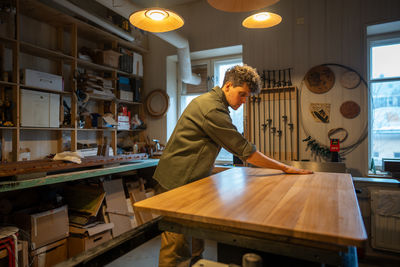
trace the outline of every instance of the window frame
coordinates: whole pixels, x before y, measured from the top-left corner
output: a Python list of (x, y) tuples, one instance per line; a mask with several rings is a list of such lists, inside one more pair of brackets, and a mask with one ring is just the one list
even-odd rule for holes
[[(371, 91), (374, 84), (386, 82), (393, 82), (400, 81), (400, 75), (396, 77), (380, 78), (372, 78), (372, 50), (374, 47), (385, 46), (395, 44), (400, 44), (400, 31), (396, 31), (389, 33), (372, 35), (367, 37), (367, 78), (369, 91), (368, 100), (369, 105), (368, 112), (368, 166), (372, 162), (373, 154), (376, 151), (373, 151), (373, 114), (374, 103), (373, 102), (373, 97)], [(383, 171), (379, 166), (376, 170)], [(383, 100), (378, 100), (381, 102)]]

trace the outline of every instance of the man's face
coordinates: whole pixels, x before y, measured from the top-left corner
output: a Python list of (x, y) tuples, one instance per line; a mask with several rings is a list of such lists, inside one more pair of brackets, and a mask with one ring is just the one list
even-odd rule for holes
[(250, 94), (250, 90), (247, 84), (245, 83), (241, 86), (234, 87), (232, 83), (228, 82), (224, 85), (223, 89), (226, 98), (229, 105), (232, 109), (237, 110), (242, 104), (246, 102), (247, 99)]

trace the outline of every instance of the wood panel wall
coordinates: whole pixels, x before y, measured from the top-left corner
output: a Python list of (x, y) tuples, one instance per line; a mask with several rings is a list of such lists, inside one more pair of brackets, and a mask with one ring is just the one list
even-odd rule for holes
[[(343, 64), (355, 69), (365, 77), (366, 66), (365, 41), (364, 31), (367, 24), (383, 22), (394, 20), (400, 20), (400, 1), (394, 0), (283, 0), (265, 10), (280, 14), (283, 18), (282, 24), (269, 29), (246, 29), (241, 26), (241, 21), (251, 13), (228, 13), (217, 10), (208, 5), (206, 1), (198, 1), (172, 8), (184, 18), (186, 24), (177, 32), (189, 40), (191, 52), (233, 45), (243, 44), (243, 58), (245, 63), (261, 70), (273, 69), (294, 68), (292, 79), (301, 92), (302, 100), (339, 104), (346, 100), (354, 100), (364, 108), (359, 116), (352, 122), (336, 114), (331, 118), (336, 120), (329, 125), (316, 125), (306, 120), (300, 120), (300, 140), (306, 137), (301, 126), (303, 122), (321, 143), (327, 144), (329, 140), (325, 135), (330, 128), (342, 125), (349, 131), (349, 142), (355, 139), (363, 128), (362, 121), (367, 120), (368, 116), (365, 108), (367, 108), (366, 91), (361, 88), (356, 91), (349, 92), (336, 85), (329, 93), (322, 95), (311, 94), (301, 82), (307, 71), (313, 66), (329, 62)], [(149, 39), (151, 48), (146, 66), (147, 73), (152, 73), (146, 76), (146, 91), (165, 87), (165, 70), (160, 67), (173, 50), (171, 46), (155, 37)], [(368, 167), (368, 144), (367, 140), (346, 158), (346, 166), (351, 169), (354, 175), (366, 175)], [(152, 121), (149, 130), (149, 136), (156, 136), (161, 139), (166, 139), (165, 125), (167, 117)], [(309, 151), (305, 151), (305, 144), (300, 141), (300, 159), (322, 160), (313, 156)], [(308, 108), (303, 105), (299, 106), (304, 116), (308, 115)], [(334, 70), (338, 78), (342, 72), (340, 68)], [(154, 72), (159, 78), (155, 79)]]

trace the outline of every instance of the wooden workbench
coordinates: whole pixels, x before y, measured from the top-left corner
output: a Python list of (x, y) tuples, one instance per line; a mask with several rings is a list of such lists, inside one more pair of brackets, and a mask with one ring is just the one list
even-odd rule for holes
[(347, 264), (343, 260), (349, 260), (349, 251), (354, 251), (354, 246), (363, 246), (367, 237), (358, 205), (350, 174), (328, 173), (317, 173), (309, 175), (288, 175), (279, 171), (259, 168), (233, 168), (228, 170), (134, 204), (136, 209), (156, 213), (164, 216), (159, 225), (162, 230), (179, 232), (228, 244), (236, 245), (303, 259), (337, 265), (356, 265), (356, 258), (351, 262)]

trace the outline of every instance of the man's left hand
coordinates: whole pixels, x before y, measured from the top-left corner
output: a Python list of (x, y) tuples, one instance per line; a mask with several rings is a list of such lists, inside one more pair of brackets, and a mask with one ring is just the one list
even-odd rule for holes
[(289, 166), (283, 170), (285, 173), (292, 174), (311, 174), (314, 172), (310, 170), (296, 168), (292, 166)]

